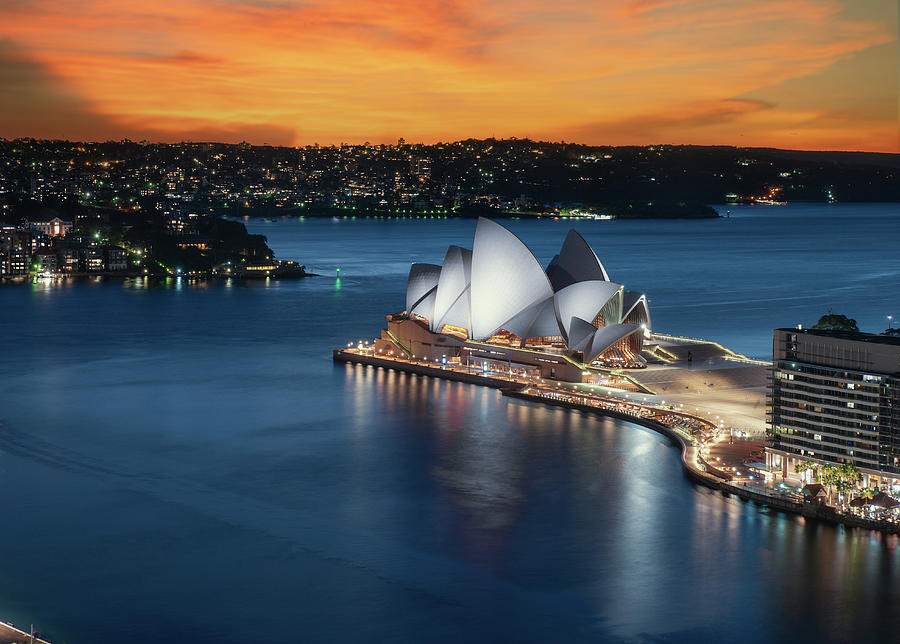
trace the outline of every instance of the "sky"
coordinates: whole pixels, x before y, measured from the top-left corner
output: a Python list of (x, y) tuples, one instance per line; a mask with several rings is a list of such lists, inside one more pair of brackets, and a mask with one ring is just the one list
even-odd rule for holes
[(145, 139), (155, 141), (207, 140), (292, 145), (406, 141), (427, 143), (475, 137), (514, 137), (604, 145), (715, 144), (787, 148), (899, 152), (897, 0), (298, 0), (0, 0), (0, 137), (67, 138), (71, 140)]

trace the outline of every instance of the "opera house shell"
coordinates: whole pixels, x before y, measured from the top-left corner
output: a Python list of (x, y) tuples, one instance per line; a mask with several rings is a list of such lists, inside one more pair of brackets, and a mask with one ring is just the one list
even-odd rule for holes
[(609, 355), (621, 361), (639, 361), (644, 338), (650, 332), (650, 317), (646, 297), (642, 294), (628, 291), (621, 285), (611, 281), (600, 260), (584, 239), (574, 230), (570, 230), (559, 252), (544, 269), (528, 247), (509, 230), (489, 219), (479, 218), (472, 250), (450, 245), (441, 265), (418, 263), (412, 264), (408, 279), (405, 315), (426, 324), (432, 333), (453, 335), (467, 340), (485, 342), (511, 338), (521, 346), (535, 345), (561, 347), (587, 364)]

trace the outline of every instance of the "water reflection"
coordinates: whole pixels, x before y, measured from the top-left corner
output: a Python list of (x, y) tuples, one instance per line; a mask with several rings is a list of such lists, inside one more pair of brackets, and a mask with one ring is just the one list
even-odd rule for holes
[[(0, 420), (3, 430), (0, 502), (11, 517), (0, 530), (0, 601), (9, 619), (46, 626), (61, 641), (154, 643), (164, 639), (225, 642), (251, 642), (265, 623), (267, 641), (591, 642), (618, 641), (890, 641), (900, 604), (897, 540), (789, 517), (694, 486), (684, 479), (676, 450), (656, 434), (628, 424), (504, 398), (497, 391), (374, 369), (332, 364), (331, 350), (382, 328), (385, 312), (402, 308), (407, 262), (439, 260), (448, 245), (470, 235), (475, 222), (386, 222), (376, 245), (368, 223), (342, 223), (339, 239), (331, 222), (309, 221), (284, 255), (353, 271), (337, 292), (331, 279), (182, 283), (176, 298), (174, 280), (89, 280), (0, 287), (0, 310), (9, 311), (0, 339)], [(846, 261), (830, 273), (805, 261), (812, 242), (828, 249), (846, 226), (847, 217), (794, 225), (780, 216), (769, 221), (669, 222), (602, 222), (589, 226), (626, 282), (652, 287), (661, 327), (736, 341), (735, 348), (771, 350), (771, 337), (758, 337), (779, 314), (802, 320), (820, 312), (822, 300), (798, 300), (790, 311), (761, 305), (730, 319), (721, 302), (782, 297), (769, 292), (774, 282), (740, 266), (752, 265), (802, 281), (803, 270), (815, 273), (802, 288), (852, 294), (871, 314), (890, 285), (878, 279), (846, 290)], [(853, 218), (876, 271), (896, 260), (897, 218)], [(693, 308), (683, 290), (692, 272), (708, 274), (708, 265), (730, 265), (733, 273), (710, 285), (712, 296)], [(549, 261), (570, 223), (517, 225)], [(771, 252), (771, 239), (802, 228), (800, 259)], [(659, 269), (670, 264), (686, 268), (677, 274)]]
[[(812, 633), (821, 641), (846, 641), (860, 632), (887, 632), (900, 615), (896, 602), (898, 585), (897, 538), (833, 527), (776, 512), (687, 483), (682, 474), (677, 450), (648, 430), (609, 419), (504, 398), (496, 391), (368, 367), (350, 366), (343, 371), (360, 452), (370, 452), (376, 443), (412, 439), (423, 476), (417, 484), (435, 487), (428, 508), (422, 508), (426, 543), (451, 556), (506, 580), (543, 592), (561, 593), (580, 611), (590, 612), (613, 638), (641, 636), (681, 639), (691, 632), (710, 637), (738, 632), (760, 637)], [(390, 429), (375, 418), (403, 424)]]
[(500, 394), (495, 391), (359, 365), (347, 367), (348, 390), (352, 396), (356, 432), (361, 434), (374, 417), (402, 418), (402, 431), (415, 434), (420, 438), (421, 467), (438, 489), (438, 504), (446, 507), (439, 518), (456, 552), (472, 564), (495, 566), (507, 533), (515, 523), (526, 495), (521, 482), (527, 475), (524, 453), (515, 444), (522, 441), (513, 428), (497, 426), (491, 422), (490, 411)]

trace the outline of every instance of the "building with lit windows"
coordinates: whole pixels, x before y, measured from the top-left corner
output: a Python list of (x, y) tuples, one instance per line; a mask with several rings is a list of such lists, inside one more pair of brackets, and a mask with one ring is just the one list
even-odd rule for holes
[(53, 274), (57, 272), (57, 255), (52, 249), (41, 249), (32, 254), (32, 269), (39, 274)]
[(21, 231), (13, 227), (5, 226), (0, 229), (0, 277), (11, 277), (27, 275), (31, 268), (31, 261), (33, 241), (33, 235), (29, 232)]
[(592, 367), (643, 367), (645, 362), (641, 355), (645, 338), (650, 335), (650, 316), (646, 297), (610, 280), (598, 257), (582, 237), (571, 229), (558, 253), (544, 269), (520, 238), (492, 220), (478, 219), (472, 249), (450, 245), (441, 264), (413, 263), (408, 276), (405, 311), (388, 317), (388, 328), (376, 342), (378, 351), (399, 350), (407, 354), (432, 359), (457, 359), (484, 364), (486, 369), (504, 364), (511, 372), (580, 382)]
[(765, 450), (768, 469), (777, 478), (797, 478), (796, 466), (808, 460), (833, 464), (852, 463), (863, 473), (865, 485), (894, 486), (900, 479), (900, 337), (851, 332), (804, 329), (776, 329), (774, 333), (772, 377), (768, 396), (767, 425), (773, 445)]
[(39, 214), (26, 220), (26, 225), (29, 230), (51, 237), (64, 236), (73, 230), (73, 222), (69, 220), (64, 220), (59, 217), (52, 214)]

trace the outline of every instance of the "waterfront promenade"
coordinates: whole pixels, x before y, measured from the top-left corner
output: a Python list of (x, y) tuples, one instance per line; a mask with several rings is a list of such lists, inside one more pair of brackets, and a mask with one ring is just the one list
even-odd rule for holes
[[(346, 348), (333, 351), (335, 361), (378, 367), (501, 389), (504, 395), (525, 400), (597, 413), (638, 423), (664, 434), (682, 449), (684, 464), (694, 475), (706, 479), (713, 483), (741, 478), (734, 471), (730, 472), (706, 460), (709, 446), (724, 438), (726, 429), (722, 420), (689, 412), (670, 404), (639, 402), (640, 397), (647, 398), (645, 394), (621, 392), (607, 386), (560, 382), (500, 372), (485, 371), (450, 362), (433, 362), (380, 354), (370, 348)], [(630, 395), (633, 399), (619, 398), (615, 394)]]
[(680, 449), (682, 466), (687, 477), (693, 482), (770, 508), (832, 523), (891, 533), (900, 533), (900, 523), (847, 512), (805, 499), (798, 489), (768, 486), (747, 463), (755, 459), (762, 443), (757, 440), (735, 439), (733, 429), (719, 416), (707, 412), (703, 415), (684, 410), (682, 404), (663, 403), (644, 394), (623, 392), (618, 396), (611, 387), (553, 381), (500, 372), (489, 372), (447, 362), (431, 362), (380, 354), (370, 348), (334, 349), (333, 357), (336, 362), (369, 366), (501, 389), (502, 395), (521, 400), (623, 419), (659, 432)]
[(0, 622), (0, 644), (51, 644), (40, 637), (31, 635), (30, 632), (26, 632), (19, 629), (8, 623)]

